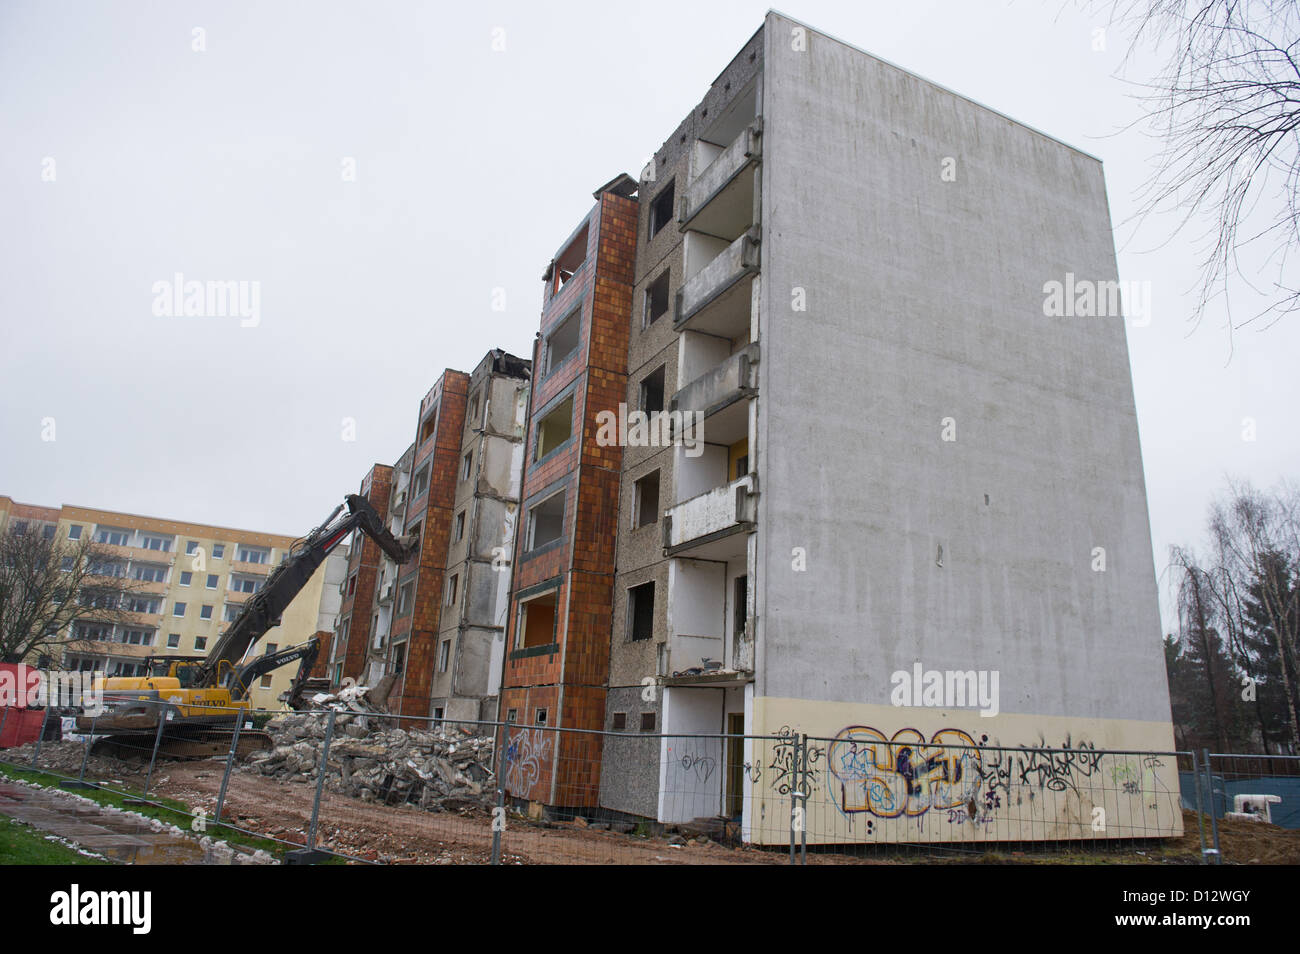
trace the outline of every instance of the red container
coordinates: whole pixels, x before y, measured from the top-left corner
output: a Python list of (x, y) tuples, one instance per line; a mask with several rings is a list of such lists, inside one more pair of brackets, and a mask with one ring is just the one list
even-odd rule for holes
[(0, 717), (3, 721), (3, 727), (0, 731), (0, 749), (16, 747), (36, 740), (40, 734), (44, 717), (44, 709), (29, 709), (9, 708), (0, 711)]
[(16, 747), (36, 740), (40, 733), (45, 711), (40, 709), (29, 709), (25, 707), (39, 679), (39, 672), (36, 668), (21, 664), (0, 663), (0, 717), (0, 748)]

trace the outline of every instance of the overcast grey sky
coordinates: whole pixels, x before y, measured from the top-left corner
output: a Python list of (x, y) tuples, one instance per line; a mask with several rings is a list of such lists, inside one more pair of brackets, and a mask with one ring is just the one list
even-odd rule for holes
[[(323, 518), (374, 462), (392, 462), (412, 439), (418, 400), (446, 366), (468, 371), (492, 346), (528, 356), (538, 322), (542, 268), (592, 203), (591, 191), (623, 170), (635, 175), (763, 19), (765, 2), (548, 3), (61, 3), (3, 0), (0, 6), (0, 306), (3, 319), (0, 492), (30, 504), (77, 504), (300, 536)], [(1216, 319), (1191, 332), (1186, 322), (1196, 275), (1191, 233), (1166, 243), (1167, 221), (1122, 234), (1120, 277), (1152, 283), (1152, 322), (1128, 330), (1158, 570), (1171, 543), (1197, 540), (1209, 499), (1229, 473), (1268, 486), (1300, 470), (1293, 415), (1300, 402), (1296, 322), (1237, 334), (1230, 364), (1228, 338)], [(1157, 145), (1139, 129), (1117, 133), (1141, 113), (1129, 87), (1115, 77), (1127, 39), (1112, 28), (1102, 52), (1094, 49), (1102, 21), (1056, 1), (812, 2), (785, 0), (782, 11), (1102, 158), (1115, 223), (1129, 218)], [(179, 272), (190, 278), (260, 282), (260, 322), (155, 317), (153, 285)], [(1158, 65), (1139, 56), (1125, 74), (1142, 80)], [(1242, 440), (1242, 418), (1257, 420), (1257, 440)], [(355, 441), (343, 441), (343, 418), (355, 419)], [(346, 158), (355, 159), (355, 182), (340, 174)], [(505, 290), (506, 310), (492, 310), (496, 288)]]

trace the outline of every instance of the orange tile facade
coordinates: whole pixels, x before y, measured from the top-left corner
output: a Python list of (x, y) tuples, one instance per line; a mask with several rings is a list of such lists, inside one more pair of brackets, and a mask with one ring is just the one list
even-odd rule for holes
[(435, 669), (445, 577), (470, 376), (448, 368), (423, 401), (417, 427), (417, 442), (431, 408), (436, 416), (436, 429), (426, 440), (417, 443), (411, 473), (416, 475), (429, 463), (428, 490), (408, 502), (402, 533), (410, 533), (419, 524), (420, 546), (418, 557), (401, 567), (398, 577), (398, 587), (414, 581), (414, 601), (412, 611), (394, 620), (390, 645), (406, 635), (406, 662), (403, 676), (396, 681), (389, 699), (389, 708), (403, 715), (425, 717), (430, 715), (431, 680)]
[[(362, 535), (360, 547), (354, 546), (349, 555), (349, 566), (344, 595), (339, 614), (339, 620), (350, 620), (347, 639), (339, 648), (336, 660), (343, 662), (342, 677), (363, 681), (371, 634), (372, 608), (383, 554), (378, 545), (367, 536)], [(389, 465), (376, 464), (362, 481), (360, 492), (373, 506), (383, 519), (387, 519), (393, 470)]]
[[(507, 790), (512, 796), (570, 808), (597, 804), (601, 750), (599, 735), (553, 729), (598, 730), (603, 729), (609, 658), (622, 447), (598, 447), (596, 418), (601, 410), (615, 410), (625, 397), (638, 201), (605, 191), (589, 217), (587, 258), (569, 281), (545, 303), (534, 364), (539, 373), (533, 388), (522, 495), (525, 501), (517, 536), (501, 712), (515, 709), (521, 728), (510, 731), (516, 750), (535, 735), (541, 741), (532, 748), (541, 756), (528, 773), (505, 771)], [(524, 599), (555, 583), (558, 608), (554, 645), (520, 651), (516, 642), (521, 590)], [(529, 504), (563, 486), (567, 492), (561, 541), (531, 554), (525, 552)], [(572, 392), (574, 400), (574, 438), (540, 462), (533, 462), (537, 423), (553, 403)], [(583, 317), (578, 352), (547, 374), (542, 349), (545, 338), (580, 302)], [(546, 709), (549, 731), (532, 729), (539, 709)]]

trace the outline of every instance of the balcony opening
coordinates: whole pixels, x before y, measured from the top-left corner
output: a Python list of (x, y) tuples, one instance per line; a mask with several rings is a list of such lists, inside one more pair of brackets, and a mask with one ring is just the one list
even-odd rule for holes
[(520, 604), (519, 609), (516, 648), (525, 649), (556, 643), (557, 602), (558, 590), (553, 591)]
[(547, 376), (578, 350), (581, 313), (581, 309), (577, 308), (568, 316), (547, 336), (545, 351)]
[(546, 457), (570, 439), (572, 432), (572, 421), (574, 400), (571, 394), (543, 418), (538, 425), (535, 449), (534, 460), (539, 461)]
[(661, 366), (642, 380), (640, 388), (640, 409), (648, 413), (664, 411), (665, 366)]
[(658, 193), (652, 201), (650, 208), (649, 237), (653, 239), (674, 216), (675, 183), (670, 181), (668, 185)]
[(629, 639), (633, 641), (647, 640), (653, 635), (654, 619), (655, 583), (651, 582), (632, 587), (628, 590), (628, 627)]
[(530, 551), (560, 538), (563, 530), (565, 503), (565, 492), (555, 494), (530, 508), (528, 528), (527, 549)]
[(731, 445), (728, 449), (729, 466), (728, 481), (738, 480), (748, 474), (748, 439), (743, 439)]
[(644, 302), (643, 328), (648, 327), (659, 318), (666, 314), (669, 308), (669, 289), (670, 271), (666, 269), (644, 292)]
[[(700, 141), (713, 145), (719, 151), (732, 143), (754, 119), (758, 114), (757, 83), (753, 81), (737, 93), (726, 106), (719, 110), (711, 123), (700, 132)], [(697, 171), (702, 171), (708, 163), (696, 165)]]
[(422, 444), (433, 436), (436, 429), (437, 413), (436, 406), (424, 420), (421, 425), (419, 443)]
[(553, 280), (553, 291), (559, 291), (576, 273), (585, 261), (587, 253), (588, 237), (588, 227), (584, 226), (580, 232), (555, 261)]
[(634, 496), (633, 509), (634, 526), (638, 528), (657, 523), (659, 519), (659, 498), (660, 472), (657, 470), (636, 481), (634, 485)]
[(747, 575), (742, 575), (735, 578), (733, 582), (733, 635), (736, 640), (744, 639), (746, 634), (748, 582)]

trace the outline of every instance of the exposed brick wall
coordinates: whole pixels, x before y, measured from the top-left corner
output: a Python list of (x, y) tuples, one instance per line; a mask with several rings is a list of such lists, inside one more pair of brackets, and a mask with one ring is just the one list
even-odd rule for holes
[(320, 630), (314, 634), (320, 645), (318, 655), (308, 675), (309, 678), (327, 678), (329, 674), (329, 665), (333, 636), (332, 631)]
[(428, 462), (430, 472), (427, 492), (409, 502), (403, 529), (407, 533), (417, 524), (422, 525), (419, 557), (403, 567), (399, 579), (399, 588), (414, 568), (414, 600), (412, 613), (393, 621), (392, 638), (408, 634), (405, 672), (395, 685), (388, 705), (393, 711), (410, 716), (430, 716), (431, 685), (435, 669), (445, 573), (454, 512), (460, 454), (469, 388), (469, 375), (449, 368), (424, 400), (422, 410), (437, 402), (437, 425), (434, 435), (417, 447), (412, 469), (412, 480)]
[[(340, 647), (344, 678), (359, 680), (363, 677), (370, 640), (377, 585), (383, 554), (377, 544), (367, 536), (363, 536), (361, 546), (353, 548), (349, 556), (348, 573), (345, 592), (338, 616), (339, 620), (350, 619), (348, 638)], [(361, 483), (360, 494), (367, 499), (383, 519), (387, 520), (393, 474), (393, 467), (376, 463)], [(356, 580), (355, 589), (350, 586), (354, 575)]]
[[(533, 556), (525, 555), (528, 515), (527, 502), (521, 513), (507, 632), (507, 653), (501, 711), (517, 708), (520, 726), (532, 726), (538, 706), (548, 707), (550, 726), (575, 729), (603, 729), (608, 669), (622, 447), (596, 445), (597, 415), (602, 410), (615, 410), (626, 394), (628, 338), (638, 209), (637, 201), (604, 192), (588, 220), (588, 258), (567, 284), (544, 304), (535, 367), (545, 373), (544, 337), (582, 300), (582, 322), (578, 352), (534, 385), (529, 417), (527, 452), (522, 491), (525, 502), (554, 487), (566, 486), (566, 506), (561, 543)], [(571, 807), (596, 804), (599, 788), (600, 736), (550, 732), (545, 769), (522, 792), (510, 787), (511, 777), (519, 788), (523, 775), (504, 770), (511, 795)], [(522, 655), (515, 650), (519, 591), (559, 578), (557, 648), (551, 653)], [(542, 462), (532, 462), (538, 423), (554, 400), (571, 389), (574, 399), (574, 440)]]

